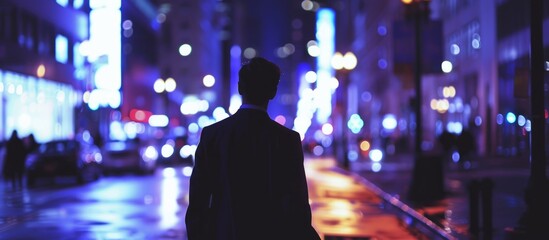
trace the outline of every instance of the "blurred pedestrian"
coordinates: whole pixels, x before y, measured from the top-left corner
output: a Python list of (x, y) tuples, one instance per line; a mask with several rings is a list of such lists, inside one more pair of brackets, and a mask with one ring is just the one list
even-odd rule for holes
[(474, 154), (476, 151), (476, 144), (475, 139), (473, 135), (469, 129), (463, 129), (463, 130), (457, 137), (457, 149), (460, 157), (459, 162), (461, 167), (465, 169), (467, 169), (471, 167), (472, 162)]
[(438, 136), (437, 140), (440, 146), (442, 154), (445, 160), (451, 160), (451, 156), (454, 151), (455, 151), (457, 142), (457, 135), (448, 131), (449, 130), (445, 130)]
[(203, 128), (195, 157), (195, 163), (190, 182), (189, 203), (185, 218), (188, 240), (253, 240), (257, 239), (316, 240), (321, 238), (313, 227), (310, 206), (308, 200), (308, 188), (303, 164), (304, 158), (300, 135), (272, 120), (267, 113), (268, 102), (275, 97), (280, 76), (280, 68), (276, 65), (260, 56), (252, 59), (240, 69), (238, 89), (243, 99), (243, 104), (235, 114), (224, 120)]
[(6, 149), (4, 159), (3, 175), (6, 181), (11, 182), (12, 186), (14, 190), (18, 187), (22, 187), (22, 182), (25, 169), (25, 165), (26, 151), (23, 140), (19, 138), (17, 130), (13, 130), (11, 135), (6, 145)]
[(93, 141), (93, 143), (100, 148), (103, 148), (104, 142), (103, 136), (102, 135), (100, 131), (101, 130), (95, 130), (95, 132), (93, 136), (92, 135)]
[(456, 135), (452, 133), (451, 134), (448, 130), (444, 130), (440, 135), (438, 139), (438, 140), (442, 147), (444, 152), (450, 152), (454, 147), (455, 149), (456, 141)]
[(25, 139), (25, 145), (27, 153), (30, 153), (34, 151), (38, 148), (39, 145), (35, 138), (33, 133), (30, 133)]

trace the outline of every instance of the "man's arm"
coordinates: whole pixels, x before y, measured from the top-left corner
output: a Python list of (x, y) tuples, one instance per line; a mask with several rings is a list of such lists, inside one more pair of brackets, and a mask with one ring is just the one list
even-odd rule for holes
[(299, 134), (295, 134), (292, 140), (292, 146), (295, 150), (291, 152), (295, 155), (295, 162), (293, 163), (295, 168), (296, 180), (295, 186), (298, 186), (295, 193), (296, 195), (296, 209), (293, 209), (297, 214), (295, 219), (297, 219), (296, 226), (301, 234), (301, 239), (308, 240), (321, 240), (318, 234), (312, 225), (312, 214), (308, 196), (308, 188), (306, 176), (304, 166), (304, 157), (302, 145), (301, 140)]
[(201, 137), (195, 155), (195, 159), (192, 173), (190, 178), (189, 187), (189, 203), (185, 218), (188, 240), (200, 239), (200, 235), (205, 223), (207, 214), (205, 214), (209, 206), (210, 194), (207, 173), (206, 143), (206, 128), (204, 128), (201, 134)]

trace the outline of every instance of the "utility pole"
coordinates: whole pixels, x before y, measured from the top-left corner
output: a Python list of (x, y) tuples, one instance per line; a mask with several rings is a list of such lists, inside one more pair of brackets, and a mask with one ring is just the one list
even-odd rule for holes
[(353, 52), (347, 52), (343, 55), (341, 52), (336, 52), (332, 58), (332, 66), (341, 77), (339, 80), (341, 84), (340, 89), (340, 96), (341, 122), (341, 139), (343, 162), (343, 168), (350, 171), (350, 160), (348, 156), (349, 147), (348, 144), (348, 132), (349, 130), (347, 124), (349, 116), (348, 115), (348, 100), (349, 82), (350, 80), (349, 75), (352, 70), (356, 67), (357, 63), (357, 58)]
[(544, 76), (544, 66), (543, 25), (543, 4), (544, 0), (530, 0), (530, 41), (531, 45), (530, 56), (531, 71), (530, 88), (531, 113), (532, 117), (531, 124), (531, 156), (530, 175), (525, 192), (526, 210), (519, 220), (518, 226), (508, 233), (512, 239), (547, 239), (549, 235), (547, 231), (549, 227), (549, 218), (547, 218), (549, 211), (549, 186), (546, 174), (545, 145), (545, 135)]
[(422, 22), (424, 18), (424, 12), (422, 8), (423, 1), (418, 2), (414, 2), (415, 6), (414, 13), (415, 47), (415, 60), (414, 73), (415, 95), (414, 109), (416, 122), (415, 131), (415, 159), (421, 157), (422, 153), (422, 146), (421, 148), (422, 140), (422, 113), (421, 109), (422, 101), (422, 87), (421, 83), (422, 69), (422, 50), (421, 46), (422, 36)]

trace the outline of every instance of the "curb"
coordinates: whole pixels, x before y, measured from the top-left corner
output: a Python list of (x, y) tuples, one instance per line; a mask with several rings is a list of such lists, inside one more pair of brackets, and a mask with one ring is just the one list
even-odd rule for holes
[(377, 195), (385, 202), (387, 207), (391, 208), (390, 210), (394, 211), (409, 228), (414, 229), (427, 236), (431, 239), (438, 239), (457, 240), (458, 238), (452, 235), (443, 229), (432, 221), (415, 210), (411, 207), (401, 201), (396, 197), (390, 195), (382, 190), (374, 184), (369, 181), (365, 178), (353, 172), (347, 171), (350, 175), (357, 179), (371, 190)]

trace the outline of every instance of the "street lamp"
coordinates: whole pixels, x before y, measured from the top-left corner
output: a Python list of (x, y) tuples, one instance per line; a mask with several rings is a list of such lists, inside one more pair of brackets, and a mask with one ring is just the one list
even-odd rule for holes
[(413, 21), (414, 25), (415, 60), (414, 67), (414, 74), (415, 96), (413, 103), (415, 118), (415, 132), (414, 167), (409, 194), (409, 199), (414, 202), (419, 203), (426, 203), (438, 200), (443, 197), (444, 193), (442, 161), (438, 156), (427, 156), (423, 154), (422, 147), (422, 134), (423, 130), (422, 117), (422, 83), (421, 85), (423, 55), (422, 57), (422, 42), (423, 24), (429, 20), (430, 10), (430, 0), (401, 0), (405, 8), (405, 16), (407, 20)]
[(421, 51), (422, 41), (421, 37), (422, 33), (422, 22), (428, 18), (430, 13), (429, 6), (430, 0), (401, 0), (405, 5), (405, 18), (413, 20), (414, 24), (415, 59), (414, 70), (415, 98), (414, 104), (413, 105), (416, 119), (415, 138), (415, 157), (416, 159), (421, 156), (422, 151), (421, 147), (422, 139), (422, 121), (421, 117), (422, 93), (421, 83), (422, 69), (422, 60), (423, 62)]
[(175, 80), (174, 79), (170, 77), (165, 80), (161, 78), (158, 78), (154, 83), (153, 87), (155, 92), (162, 95), (163, 101), (163, 105), (166, 115), (168, 115), (169, 111), (169, 104), (168, 93), (173, 92), (176, 88), (177, 85)]
[(155, 92), (158, 93), (168, 92), (172, 92), (174, 91), (176, 87), (176, 83), (174, 79), (172, 78), (168, 78), (165, 80), (164, 80), (161, 78), (160, 78), (156, 80), (153, 87)]
[(348, 117), (348, 96), (349, 72), (355, 68), (357, 64), (357, 59), (353, 52), (348, 52), (343, 54), (339, 52), (335, 52), (331, 60), (331, 64), (338, 74), (342, 76), (340, 80), (340, 91), (339, 106), (341, 117), (341, 141), (343, 162), (343, 166), (345, 169), (349, 169), (350, 165), (348, 154), (348, 135), (347, 137), (348, 129), (347, 125)]

